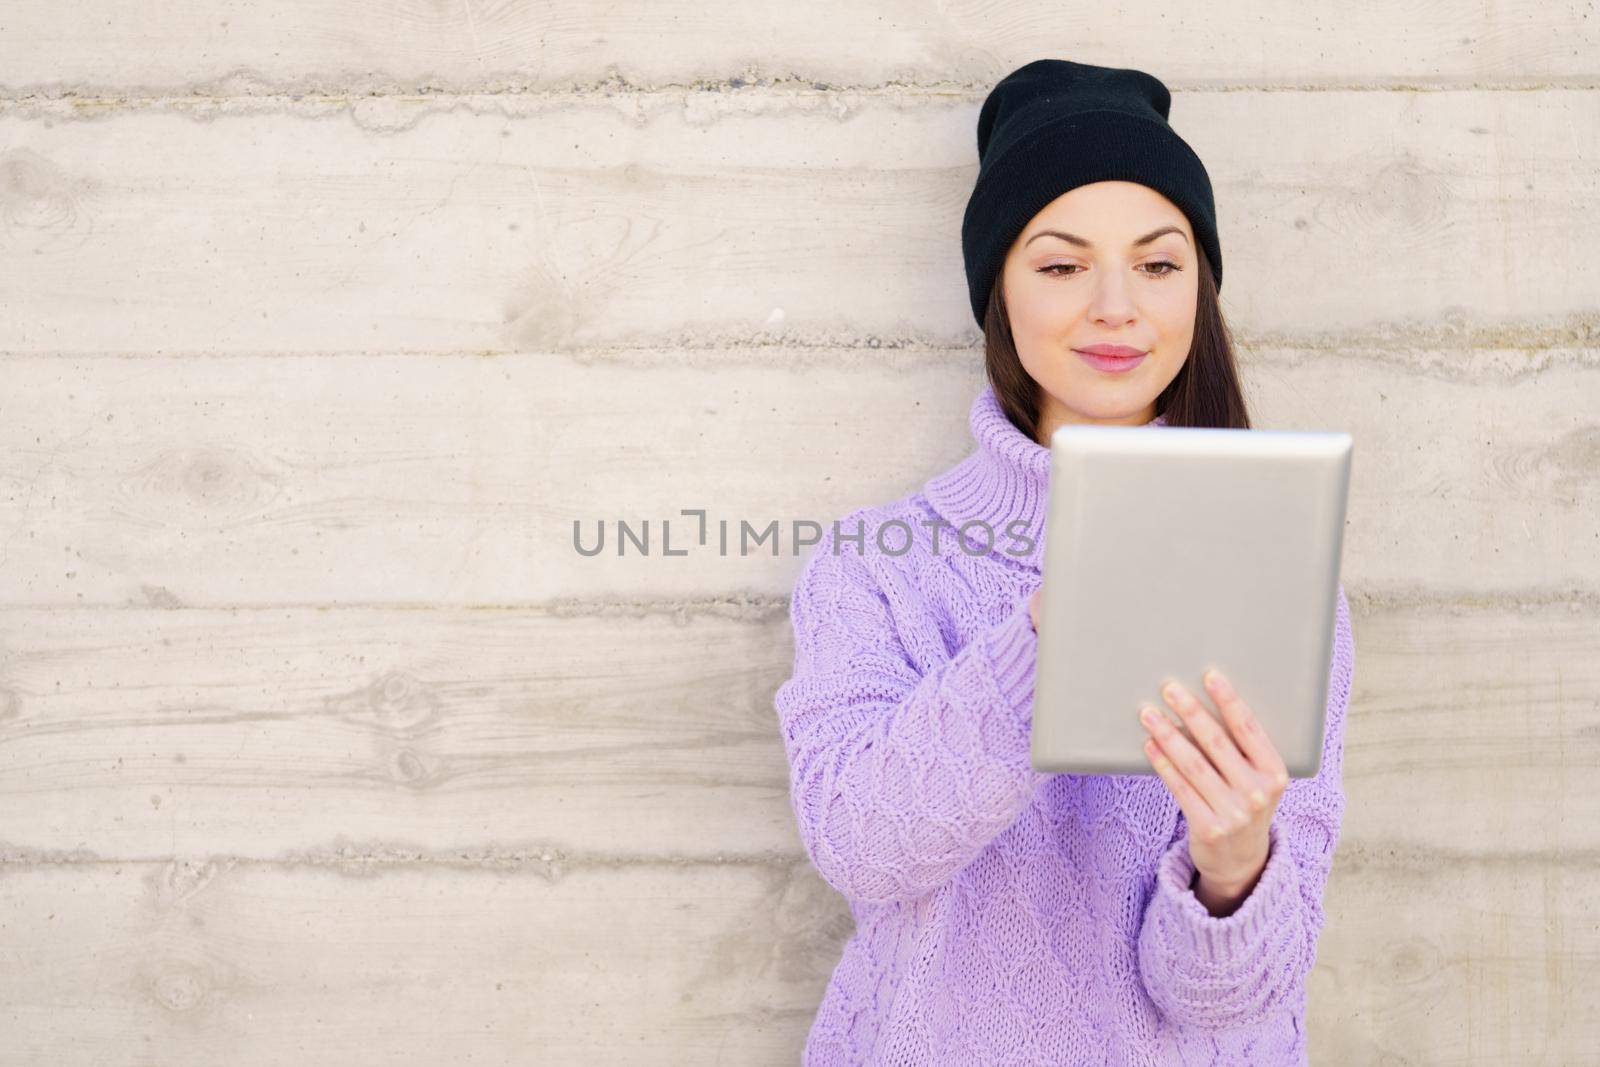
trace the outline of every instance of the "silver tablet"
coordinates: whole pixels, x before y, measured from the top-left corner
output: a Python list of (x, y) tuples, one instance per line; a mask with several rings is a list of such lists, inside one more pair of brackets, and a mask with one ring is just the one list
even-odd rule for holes
[(1159, 692), (1166, 680), (1179, 681), (1218, 717), (1200, 678), (1209, 665), (1222, 670), (1257, 716), (1295, 778), (1315, 775), (1320, 766), (1353, 438), (1346, 432), (1064, 425), (1051, 438), (1051, 467), (1031, 746), (1033, 768), (1045, 772), (1155, 774), (1141, 747), (1149, 734), (1136, 718), (1140, 703), (1151, 702), (1188, 735)]

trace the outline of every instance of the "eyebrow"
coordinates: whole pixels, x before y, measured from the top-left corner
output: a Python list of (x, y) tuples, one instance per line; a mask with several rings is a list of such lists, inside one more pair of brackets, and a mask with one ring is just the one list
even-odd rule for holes
[[(1040, 237), (1053, 236), (1080, 247), (1089, 248), (1094, 247), (1091, 241), (1076, 235), (1056, 230), (1046, 229), (1038, 232), (1028, 239), (1025, 245)], [(1168, 225), (1156, 229), (1132, 242), (1133, 247), (1145, 245), (1168, 233), (1176, 233), (1188, 240), (1182, 229), (1174, 225)]]

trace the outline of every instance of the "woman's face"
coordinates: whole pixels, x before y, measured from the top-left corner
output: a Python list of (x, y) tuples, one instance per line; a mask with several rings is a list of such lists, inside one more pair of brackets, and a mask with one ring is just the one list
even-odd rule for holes
[[(1188, 356), (1194, 334), (1199, 260), (1187, 216), (1164, 196), (1142, 183), (1106, 181), (1075, 187), (1054, 200), (1029, 221), (1009, 251), (1000, 276), (1012, 334), (1022, 366), (1041, 387), (1040, 438), (1045, 442), (1056, 427), (1068, 423), (1141, 425), (1156, 417), (1155, 399), (1178, 374)], [(1127, 346), (1148, 354), (1127, 370), (1099, 369), (1076, 350), (1105, 344)]]

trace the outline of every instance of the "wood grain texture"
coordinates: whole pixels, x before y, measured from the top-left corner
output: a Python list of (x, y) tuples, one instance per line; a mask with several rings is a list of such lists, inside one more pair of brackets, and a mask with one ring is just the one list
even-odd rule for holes
[[(968, 410), (982, 371), (924, 361), (884, 366), (836, 351), (834, 367), (686, 362), (592, 363), (546, 353), (498, 357), (7, 358), (5, 374), (15, 397), (0, 425), (0, 602), (41, 606), (247, 607), (378, 604), (406, 607), (786, 598), (804, 560), (797, 546), (859, 505), (900, 498), (971, 451)], [(1343, 571), (1347, 587), (1387, 596), (1563, 597), (1600, 586), (1595, 517), (1600, 501), (1595, 348), (1506, 375), (1484, 368), (1473, 381), (1363, 354), (1268, 349), (1240, 356), (1258, 426), (1348, 430), (1356, 436)], [(624, 520), (639, 542), (618, 538)]]
[(1489, 5), (1383, 4), (1318, 10), (1287, 0), (1189, 14), (1127, 0), (1087, 6), (1032, 0), (880, 0), (868, 6), (837, 0), (795, 6), (776, 0), (683, 4), (636, 0), (628, 5), (367, 0), (332, 5), (309, 0), (217, 5), (198, 0), (167, 0), (156, 7), (13, 0), (6, 5), (3, 81), (14, 93), (364, 93), (426, 88), (439, 93), (557, 90), (576, 84), (614, 91), (687, 85), (720, 91), (782, 79), (832, 90), (859, 85), (990, 84), (1015, 66), (1045, 54), (1092, 63), (1149, 68), (1180, 85), (1536, 85), (1566, 80), (1593, 86), (1600, 29), (1584, 0), (1501, 0)]
[(851, 920), (830, 889), (805, 867), (622, 867), (546, 879), (531, 871), (405, 863), (368, 870), (317, 864), (291, 867), (199, 860), (33, 866), (0, 872), (0, 918), (5, 934), (0, 996), (6, 1016), (6, 1063), (230, 1065), (390, 1063), (733, 1065), (793, 1062)]
[[(343, 101), (176, 101), (158, 108), (62, 103), (0, 110), (0, 204), (6, 205), (8, 254), (0, 264), (0, 351), (51, 353), (483, 352), (842, 344), (873, 349), (911, 344), (968, 350), (978, 337), (967, 301), (959, 242), (960, 218), (978, 168), (972, 133), (978, 102), (935, 94), (905, 98), (812, 92), (495, 96), (487, 110), (436, 99), (373, 98), (352, 112)], [(1600, 217), (1573, 207), (1600, 197), (1600, 94), (1585, 89), (1438, 92), (1296, 91), (1201, 93), (1174, 103), (1173, 124), (1208, 162), (1224, 253), (1223, 307), (1242, 337), (1327, 349), (1409, 346), (1433, 333), (1453, 346), (1521, 348), (1593, 343)]]
[[(650, 863), (683, 858), (767, 862), (799, 852), (787, 790), (787, 765), (770, 694), (790, 671), (793, 644), (783, 606), (673, 611), (465, 609), (0, 610), (0, 843), (16, 861), (64, 847), (106, 861), (213, 852), (259, 862), (350, 848), (442, 859), (477, 852), (518, 864)], [(1519, 856), (1524, 863), (1600, 871), (1600, 794), (1586, 780), (1600, 760), (1600, 666), (1594, 657), (1595, 609), (1565, 604), (1464, 607), (1371, 603), (1352, 595), (1357, 664), (1345, 759), (1347, 810), (1342, 840), (1454, 862)]]
[[(545, 878), (535, 869), (456, 863), (259, 864), (195, 858), (177, 861), (45, 863), (0, 868), (0, 923), (6, 934), (0, 994), (7, 1016), (7, 1052), (16, 1063), (276, 1064), (287, 1054), (317, 1064), (411, 1062), (702, 1064), (795, 1063), (823, 985), (853, 924), (840, 899), (805, 865), (627, 866)], [(1327, 891), (1330, 918), (1309, 985), (1308, 1023), (1314, 1063), (1347, 1064), (1589, 1063), (1600, 1031), (1585, 994), (1600, 977), (1591, 917), (1600, 903), (1593, 871), (1482, 860), (1440, 864), (1368, 855), (1336, 863)]]

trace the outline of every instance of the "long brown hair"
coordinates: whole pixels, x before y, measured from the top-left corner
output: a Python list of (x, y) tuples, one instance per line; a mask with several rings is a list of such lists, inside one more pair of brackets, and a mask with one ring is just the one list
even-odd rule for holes
[[(1219, 306), (1215, 282), (1203, 249), (1195, 248), (1199, 259), (1196, 319), (1191, 349), (1179, 373), (1156, 399), (1157, 415), (1165, 415), (1168, 426), (1250, 429), (1251, 421), (1238, 377), (1231, 335)], [(1002, 291), (1001, 277), (995, 278), (985, 315), (986, 372), (999, 402), (1015, 426), (1032, 439), (1038, 441), (1039, 385), (1022, 366), (1014, 343)]]

